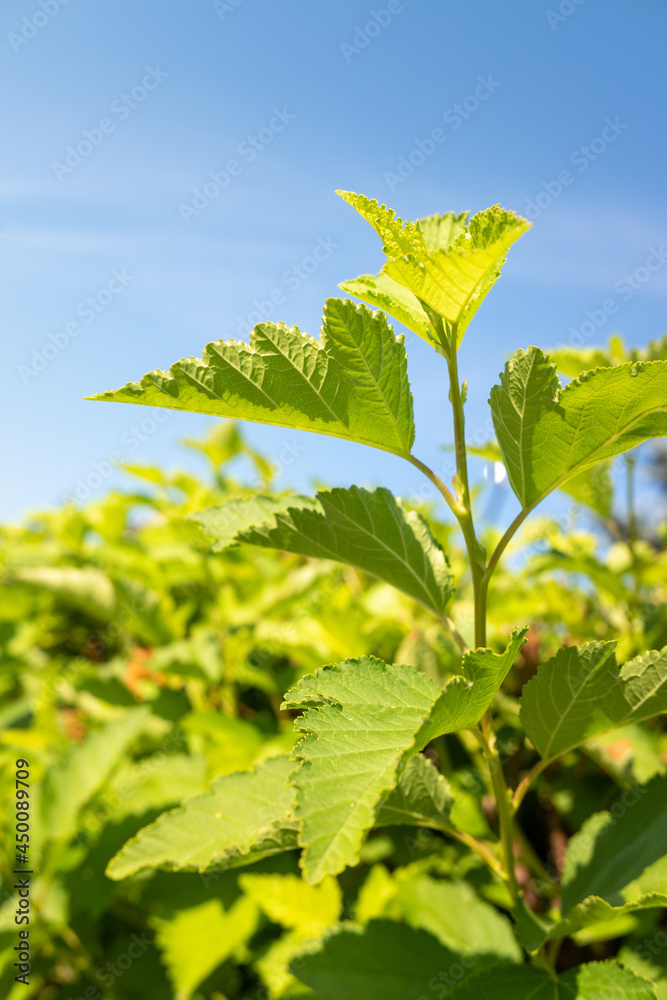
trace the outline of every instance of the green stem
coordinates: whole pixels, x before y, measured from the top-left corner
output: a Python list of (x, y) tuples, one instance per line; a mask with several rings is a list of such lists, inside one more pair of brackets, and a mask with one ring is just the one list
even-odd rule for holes
[(458, 519), (463, 533), (470, 564), (474, 597), (475, 619), (475, 647), (486, 646), (486, 595), (482, 587), (482, 581), (486, 570), (484, 554), (478, 542), (473, 521), (470, 495), (465, 436), (465, 425), (464, 404), (459, 379), (457, 349), (457, 329), (453, 327), (451, 333), (451, 347), (448, 365), (450, 384), (450, 400), (452, 405), (457, 478), (458, 505), (460, 512)]
[(518, 529), (536, 504), (522, 509), (509, 526), (498, 543), (488, 562), (484, 576), (484, 585), (487, 589), (492, 576), (504, 551)]
[(490, 741), (479, 728), (471, 729), (480, 744), (488, 767), (497, 808), (501, 846), (502, 846), (504, 876), (514, 900), (518, 899), (520, 893), (515, 873), (514, 858), (513, 813), (509, 794), (503, 773), (501, 760), (495, 746), (495, 740), (492, 734)]
[(435, 823), (431, 829), (437, 830), (456, 840), (468, 847), (477, 854), (498, 878), (506, 879), (505, 873), (502, 866), (491, 850), (492, 845), (487, 844), (468, 833), (463, 830), (458, 830), (444, 821), (435, 826)]
[[(468, 476), (465, 431), (464, 402), (459, 381), (457, 350), (457, 329), (449, 326), (446, 338), (444, 328), (440, 332), (448, 345), (447, 360), (450, 384), (450, 400), (452, 404), (457, 475), (455, 481), (456, 497), (452, 493), (432, 470), (411, 456), (409, 460), (425, 474), (438, 489), (457, 518), (463, 534), (470, 566), (474, 599), (475, 647), (486, 647), (486, 623), (488, 587), (491, 576), (506, 545), (529, 511), (522, 511), (501, 541), (487, 567), (484, 552), (477, 539), (473, 520)], [(502, 874), (514, 899), (520, 895), (514, 867), (513, 809), (491, 725), (489, 713), (480, 728), (472, 730), (480, 744), (488, 767), (498, 815), (502, 853)]]
[(628, 543), (632, 554), (634, 557), (634, 544), (637, 539), (637, 524), (635, 508), (635, 490), (634, 486), (635, 480), (635, 464), (636, 460), (634, 455), (625, 455), (625, 461), (627, 476), (626, 485), (627, 493)]
[(438, 827), (442, 832), (464, 844), (478, 855), (497, 876), (506, 881), (506, 876), (503, 868), (500, 864), (487, 845), (477, 839), (464, 831), (458, 830), (444, 823)]
[(435, 472), (413, 455), (405, 456), (407, 460), (422, 472), (433, 484), (441, 494), (456, 517), (458, 518), (461, 512), (456, 500), (452, 493)]
[(516, 812), (519, 808), (524, 798), (532, 783), (547, 766), (551, 762), (548, 760), (541, 759), (533, 767), (523, 778), (515, 790), (512, 801), (513, 810)]

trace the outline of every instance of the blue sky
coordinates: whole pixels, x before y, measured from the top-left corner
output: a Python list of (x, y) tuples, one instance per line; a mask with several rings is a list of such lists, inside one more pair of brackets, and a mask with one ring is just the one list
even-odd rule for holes
[[(585, 342), (598, 343), (617, 331), (639, 346), (665, 332), (667, 265), (628, 293), (624, 281), (667, 241), (667, 197), (664, 176), (664, 52), (667, 18), (665, 0), (430, 0), (340, 0), (336, 3), (264, 0), (130, 2), (126, 0), (4, 0), (0, 16), (3, 155), (0, 182), (0, 281), (2, 285), (3, 520), (58, 502), (114, 456), (141, 463), (197, 464), (177, 447), (209, 426), (208, 418), (174, 412), (158, 424), (148, 408), (85, 402), (82, 396), (116, 386), (201, 350), (209, 340), (244, 335), (257, 310), (317, 334), (321, 305), (342, 280), (382, 266), (380, 240), (333, 191), (345, 187), (386, 201), (407, 219), (446, 210), (478, 210), (496, 202), (535, 217), (534, 229), (511, 251), (502, 279), (480, 309), (461, 350), (461, 367), (469, 385), (468, 424), (471, 433), (487, 423), (486, 397), (507, 356), (519, 347), (565, 343), (610, 298), (618, 307)], [(249, 425), (250, 440), (284, 466), (280, 484), (306, 490), (315, 482), (384, 484), (405, 495), (421, 486), (417, 471), (399, 459), (338, 440)], [(427, 345), (407, 334), (418, 427), (416, 455), (438, 467), (451, 434), (442, 370)], [(125, 481), (121, 471), (101, 475), (93, 496)], [(435, 128), (442, 142), (428, 141)]]

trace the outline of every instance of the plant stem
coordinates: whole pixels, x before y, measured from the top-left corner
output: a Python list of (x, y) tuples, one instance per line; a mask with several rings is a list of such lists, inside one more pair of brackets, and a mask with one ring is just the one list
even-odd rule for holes
[(634, 556), (633, 546), (637, 539), (637, 522), (635, 508), (635, 466), (636, 460), (634, 454), (624, 456), (626, 468), (627, 478), (626, 482), (627, 496), (627, 518), (628, 542), (632, 555)]
[(470, 564), (474, 597), (475, 617), (475, 647), (486, 646), (486, 595), (482, 587), (482, 582), (486, 569), (484, 554), (478, 542), (474, 526), (471, 507), (465, 437), (465, 425), (464, 406), (459, 379), (457, 349), (457, 329), (453, 327), (451, 335), (451, 347), (448, 365), (450, 384), (450, 397), (453, 414), (454, 438), (457, 473), (458, 498), (460, 511), (458, 519), (463, 533)]
[[(464, 401), (459, 380), (457, 352), (457, 331), (455, 326), (449, 330), (447, 360), (450, 384), (449, 397), (452, 405), (457, 475), (455, 481), (456, 497), (451, 492), (434, 472), (413, 456), (408, 459), (427, 476), (440, 492), (457, 519), (462, 530), (470, 566), (474, 599), (474, 617), (475, 647), (486, 647), (486, 623), (488, 587), (491, 576), (505, 547), (529, 511), (522, 511), (502, 538), (487, 567), (485, 554), (477, 539), (473, 520), (469, 486), (465, 437)], [(501, 873), (515, 901), (520, 895), (514, 865), (513, 806), (504, 776), (488, 712), (480, 728), (471, 730), (479, 742), (488, 767), (498, 815), (502, 856)], [(479, 853), (479, 844), (467, 844)], [(455, 833), (463, 842), (467, 842), (463, 837)]]
[(457, 830), (445, 823), (438, 827), (442, 832), (464, 844), (477, 854), (497, 876), (506, 881), (506, 876), (503, 868), (496, 857), (495, 857), (487, 845), (477, 839), (464, 831)]
[(518, 810), (523, 800), (533, 781), (538, 777), (551, 761), (540, 759), (533, 767), (523, 778), (515, 790), (512, 800), (512, 806), (514, 811)]
[(407, 460), (421, 471), (433, 484), (441, 494), (452, 511), (458, 519), (460, 512), (456, 499), (448, 488), (432, 469), (411, 454), (406, 456)]
[(495, 738), (492, 733), (489, 740), (479, 728), (469, 730), (474, 734), (481, 746), (488, 767), (497, 808), (501, 846), (502, 846), (504, 876), (506, 880), (512, 896), (516, 900), (519, 896), (519, 888), (516, 880), (514, 860), (513, 812), (509, 794), (504, 778), (500, 756), (495, 746)]

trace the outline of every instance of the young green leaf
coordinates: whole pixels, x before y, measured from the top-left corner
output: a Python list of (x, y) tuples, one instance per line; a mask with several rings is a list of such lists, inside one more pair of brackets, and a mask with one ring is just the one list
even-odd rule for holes
[(436, 214), (420, 219), (418, 223), (429, 251), (447, 248), (453, 244), (459, 236), (468, 229), (470, 212), (465, 211), (458, 214), (451, 212), (440, 215)]
[(342, 282), (339, 286), (343, 291), (360, 299), (370, 305), (383, 310), (434, 347), (439, 347), (433, 336), (428, 317), (416, 297), (400, 284), (383, 272), (376, 275), (365, 274), (357, 278)]
[(494, 424), (511, 486), (524, 508), (532, 508), (553, 490), (594, 464), (627, 451), (649, 438), (667, 435), (667, 362), (634, 363), (584, 373), (561, 389), (554, 364), (536, 347), (518, 351), (506, 365), (500, 386), (493, 386), (490, 400)]
[(210, 792), (188, 800), (178, 809), (165, 813), (131, 839), (109, 863), (107, 873), (110, 878), (119, 880), (147, 868), (199, 871), (238, 867), (296, 847), (297, 825), (292, 818), (294, 792), (285, 784), (292, 766), (286, 756), (269, 759), (252, 771), (224, 775), (213, 781)]
[(193, 907), (178, 912), (170, 919), (155, 918), (153, 922), (156, 929), (156, 941), (175, 991), (175, 1000), (190, 1000), (197, 987), (215, 969), (227, 959), (240, 952), (255, 932), (259, 922), (257, 905), (249, 898), (241, 897), (226, 912), (219, 899), (212, 899)]
[(497, 206), (474, 215), (466, 232), (461, 233), (451, 246), (423, 254), (413, 251), (388, 261), (382, 271), (414, 294), (420, 302), (424, 303), (457, 329), (457, 342), (460, 342), (469, 323), (484, 298), (498, 277), (509, 248), (531, 225), (528, 221)]
[[(311, 557), (329, 559), (350, 564), (391, 584), (441, 616), (452, 593), (452, 582), (448, 562), (440, 546), (433, 537), (424, 519), (417, 512), (406, 512), (401, 503), (386, 488), (370, 492), (358, 487), (319, 493), (316, 501), (305, 498), (257, 498), (246, 506), (246, 501), (234, 501), (229, 505), (200, 512), (194, 516), (210, 536), (228, 545), (229, 539), (292, 552)], [(256, 517), (254, 525), (248, 523)]]
[(294, 874), (246, 874), (239, 877), (239, 884), (247, 895), (267, 916), (271, 921), (280, 925), (287, 930), (286, 934), (271, 942), (254, 963), (256, 970), (268, 988), (270, 997), (279, 998), (283, 996), (287, 987), (297, 982), (287, 969), (293, 957), (311, 946), (315, 948), (324, 931), (338, 922), (342, 905), (342, 892), (336, 879), (328, 877), (316, 886), (310, 886)]
[(615, 658), (616, 642), (607, 642), (561, 648), (555, 656), (541, 665), (536, 675), (524, 686), (521, 703), (521, 720), (527, 734), (542, 757), (551, 760), (597, 735), (619, 726), (640, 722), (667, 711), (667, 648), (642, 654), (619, 668)]
[(403, 336), (396, 337), (383, 314), (346, 300), (330, 299), (325, 304), (321, 341), (281, 324), (260, 323), (250, 335), (250, 345), (234, 341), (220, 341), (207, 345), (202, 359), (183, 359), (170, 367), (169, 372), (156, 371), (115, 391), (106, 392), (87, 398), (156, 406), (278, 425), (345, 438), (407, 457), (414, 440), (414, 421)]
[(409, 759), (399, 774), (397, 785), (382, 803), (377, 811), (375, 826), (380, 827), (394, 825), (413, 825), (445, 829), (454, 801), (452, 791), (445, 777), (439, 773), (434, 764), (422, 754), (417, 754)]
[[(366, 274), (341, 283), (339, 287), (345, 292), (358, 298), (370, 305), (383, 310), (416, 334), (441, 353), (442, 349), (434, 334), (428, 317), (416, 296), (401, 284), (383, 272), (376, 275)], [(466, 230), (470, 213), (464, 212), (457, 215), (451, 212), (441, 215), (434, 215), (419, 220), (418, 225), (423, 235), (427, 250), (432, 251), (448, 247)]]
[(471, 728), (476, 725), (491, 705), (494, 697), (526, 641), (528, 627), (512, 630), (507, 650), (499, 655), (488, 649), (471, 649), (463, 655), (462, 674), (455, 675), (448, 680), (433, 707), (419, 739), (422, 746), (440, 735)]
[(339, 1000), (344, 997), (372, 1000), (413, 1000), (421, 996), (445, 997), (449, 1000), (478, 1000), (489, 997), (499, 1000), (608, 1000), (621, 997), (625, 1000), (656, 1000), (652, 985), (613, 961), (582, 965), (559, 976), (535, 966), (512, 964), (487, 955), (471, 957), (445, 947), (429, 934), (391, 921), (373, 921), (364, 929), (346, 928), (329, 936), (317, 953), (302, 956), (293, 971), (312, 989), (317, 1000)]
[(385, 205), (381, 205), (374, 199), (348, 191), (339, 190), (335, 192), (359, 212), (362, 217), (371, 224), (383, 241), (383, 250), (389, 259), (410, 253), (427, 254), (428, 248), (418, 222), (405, 222), (396, 216), (396, 213)]
[(399, 764), (415, 750), (415, 740), (438, 693), (436, 685), (425, 675), (408, 666), (390, 666), (375, 658), (364, 657), (321, 669), (303, 678), (285, 697), (283, 708), (304, 710), (295, 723), (303, 738), (293, 752), (300, 765), (291, 777), (297, 789), (297, 817), (301, 822), (300, 841), (304, 848), (302, 863), (306, 880), (314, 884), (328, 874), (337, 874), (347, 866), (357, 863), (364, 834), (374, 825), (376, 809), (384, 793), (395, 787)]

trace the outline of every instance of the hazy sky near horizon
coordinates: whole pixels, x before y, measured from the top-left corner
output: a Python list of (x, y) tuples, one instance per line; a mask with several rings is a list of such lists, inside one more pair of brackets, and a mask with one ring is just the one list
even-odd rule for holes
[[(469, 384), (468, 425), (471, 434), (488, 426), (486, 399), (508, 355), (520, 346), (565, 344), (575, 334), (592, 346), (618, 331), (632, 344), (643, 345), (667, 329), (667, 208), (664, 75), (667, 5), (663, 0), (345, 0), (334, 3), (268, 0), (199, 0), (194, 3), (117, 0), (6, 0), (0, 10), (2, 155), (0, 174), (0, 279), (2, 295), (2, 479), (0, 517), (14, 519), (57, 502), (89, 483), (92, 497), (128, 481), (109, 461), (194, 465), (177, 441), (205, 432), (211, 418), (173, 412), (159, 422), (148, 408), (86, 402), (82, 396), (117, 386), (200, 351), (209, 340), (242, 336), (260, 318), (280, 319), (317, 334), (322, 304), (343, 280), (382, 266), (381, 245), (374, 232), (333, 191), (345, 187), (387, 202), (405, 218), (500, 203), (534, 219), (534, 228), (510, 252), (503, 276), (477, 314), (461, 350), (461, 369)], [(417, 470), (396, 458), (342, 441), (248, 424), (250, 441), (284, 466), (279, 484), (307, 491), (313, 483), (386, 485), (406, 495), (422, 485)], [(417, 424), (417, 456), (440, 468), (451, 434), (442, 367), (427, 345), (407, 333)]]

